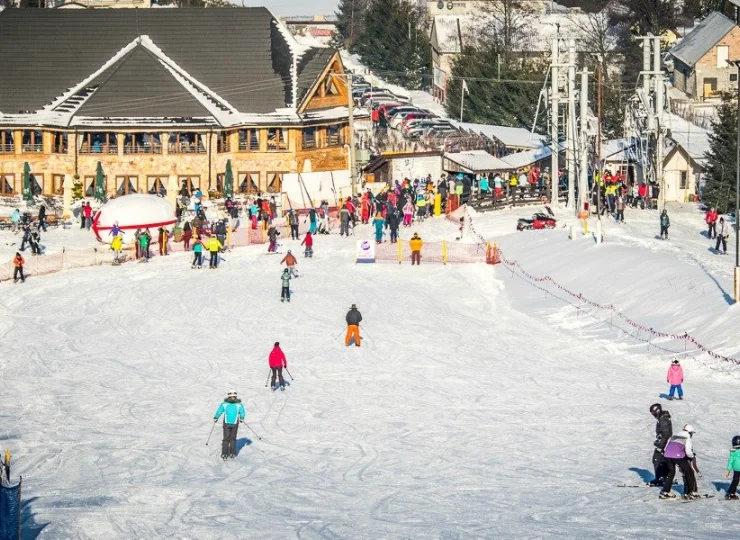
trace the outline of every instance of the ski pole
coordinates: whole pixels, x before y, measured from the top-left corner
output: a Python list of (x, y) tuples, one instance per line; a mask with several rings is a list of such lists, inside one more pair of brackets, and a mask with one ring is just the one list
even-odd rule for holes
[(259, 435), (243, 420), (240, 421), (256, 436), (258, 440), (262, 441), (263, 439)]
[(210, 431), (206, 444), (206, 446), (208, 446), (210, 439), (216, 424), (215, 420)]
[(268, 385), (269, 381), (272, 369), (271, 371), (271, 368), (268, 372), (268, 374), (265, 386), (266, 388)]
[(290, 376), (291, 380), (293, 380), (293, 378), (288, 369), (286, 365), (285, 368), (285, 369), (289, 376)]

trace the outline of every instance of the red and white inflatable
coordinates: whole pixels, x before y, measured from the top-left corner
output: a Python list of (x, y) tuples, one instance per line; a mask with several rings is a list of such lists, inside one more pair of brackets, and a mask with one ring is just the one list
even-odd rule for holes
[(176, 222), (175, 213), (171, 203), (166, 199), (155, 195), (141, 194), (132, 194), (113, 199), (102, 206), (93, 219), (92, 228), (98, 240), (104, 243), (110, 243), (113, 238), (109, 233), (116, 221), (120, 230), (124, 235), (123, 243), (130, 243), (134, 241), (134, 235), (137, 229), (149, 229), (155, 237), (155, 228), (164, 227), (171, 229)]

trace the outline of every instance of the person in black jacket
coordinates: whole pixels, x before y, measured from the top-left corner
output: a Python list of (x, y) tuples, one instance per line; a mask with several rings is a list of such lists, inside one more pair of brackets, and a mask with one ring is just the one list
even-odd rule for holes
[(398, 231), (401, 219), (400, 214), (396, 208), (391, 207), (391, 208), (387, 214), (386, 224), (390, 227), (390, 241), (392, 244), (397, 242), (398, 238)]
[(43, 203), (40, 207), (38, 215), (38, 225), (39, 229), (43, 229), (45, 233), (47, 231), (46, 216), (46, 208), (44, 204)]
[(356, 346), (360, 348), (360, 340), (359, 325), (362, 320), (362, 316), (354, 303), (350, 309), (346, 316), (346, 321), (348, 325), (345, 340), (346, 347), (350, 345), (353, 339)]
[(662, 486), (668, 471), (668, 467), (663, 454), (665, 448), (669, 440), (673, 434), (672, 429), (671, 415), (668, 411), (664, 411), (658, 402), (650, 407), (650, 411), (657, 421), (656, 428), (656, 438), (654, 442), (654, 451), (652, 461), (656, 478), (648, 483), (653, 486)]

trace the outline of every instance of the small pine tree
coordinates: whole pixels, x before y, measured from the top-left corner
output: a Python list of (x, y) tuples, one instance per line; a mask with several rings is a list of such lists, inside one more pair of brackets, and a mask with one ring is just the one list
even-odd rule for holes
[(336, 13), (337, 21), (336, 25), (337, 29), (336, 36), (337, 39), (332, 38), (332, 46), (338, 48), (345, 48), (353, 53), (355, 46), (363, 32), (364, 26), (364, 19), (368, 4), (368, 0), (339, 0), (338, 9)]
[(707, 166), (705, 170), (705, 183), (701, 192), (703, 200), (707, 206), (714, 207), (721, 213), (733, 210), (735, 203), (735, 181), (737, 161), (737, 112), (735, 106), (726, 101), (718, 108), (718, 118), (709, 137), (710, 149), (706, 154)]
[(72, 194), (73, 200), (79, 200), (83, 198), (83, 186), (81, 181), (79, 175), (75, 175), (74, 177), (72, 189)]

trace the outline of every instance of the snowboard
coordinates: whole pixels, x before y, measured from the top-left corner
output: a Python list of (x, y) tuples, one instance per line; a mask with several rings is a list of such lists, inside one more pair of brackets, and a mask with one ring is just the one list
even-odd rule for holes
[(702, 495), (698, 498), (694, 499), (685, 499), (681, 498), (680, 501), (683, 503), (689, 503), (701, 500), (714, 498), (716, 496), (713, 494), (700, 494)]

